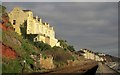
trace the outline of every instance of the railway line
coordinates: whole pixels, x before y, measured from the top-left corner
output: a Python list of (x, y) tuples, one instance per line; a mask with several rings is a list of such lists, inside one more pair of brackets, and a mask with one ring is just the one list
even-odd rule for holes
[(102, 62), (98, 62), (98, 68), (96, 72), (96, 75), (120, 75), (120, 73), (119, 73), (116, 71), (112, 69), (106, 65), (101, 63)]
[(37, 74), (38, 75), (42, 74), (43, 75), (55, 75), (53, 74), (58, 75), (62, 75), (60, 74), (65, 75), (67, 75), (65, 74), (70, 75), (77, 75), (75, 74), (82, 75), (90, 75), (87, 73), (93, 74), (91, 75), (95, 75), (95, 73), (98, 67), (98, 64), (95, 62), (88, 62), (90, 63), (86, 62), (85, 63), (74, 66), (65, 66), (60, 68), (54, 69), (48, 72), (42, 72), (44, 73), (36, 72), (29, 75), (32, 75)]

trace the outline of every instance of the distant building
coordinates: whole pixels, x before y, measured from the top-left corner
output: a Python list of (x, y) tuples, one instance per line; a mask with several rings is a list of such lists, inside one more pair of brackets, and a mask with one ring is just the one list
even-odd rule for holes
[(105, 58), (105, 54), (103, 54), (99, 53), (101, 54), (93, 52), (87, 49), (79, 49), (84, 52), (83, 56), (87, 59), (89, 59), (97, 61), (105, 61), (106, 59)]
[(35, 39), (34, 37), (33, 40), (35, 42), (40, 41), (44, 41), (42, 42), (49, 44), (51, 47), (56, 46), (60, 46), (60, 42), (58, 42), (58, 41), (55, 37), (55, 32), (52, 26), (51, 26), (47, 23), (45, 22), (43, 23), (41, 18), (37, 17), (39, 16), (33, 17), (33, 12), (30, 10), (22, 10), (21, 8), (17, 7), (16, 7), (8, 14), (9, 16), (9, 20), (12, 24), (14, 28), (15, 32), (17, 32), (20, 36), (22, 33), (20, 27), (26, 24), (26, 35), (32, 34), (30, 35), (36, 35)]

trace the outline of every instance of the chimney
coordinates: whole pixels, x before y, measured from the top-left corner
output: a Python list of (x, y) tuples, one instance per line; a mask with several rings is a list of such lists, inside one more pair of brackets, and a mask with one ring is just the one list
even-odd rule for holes
[(52, 31), (53, 29), (52, 25), (51, 27), (50, 27)]
[(48, 22), (48, 24), (48, 29), (50, 26)]
[(42, 19), (40, 17), (39, 22), (42, 23)]
[(47, 25), (46, 21), (45, 24), (46, 25)]
[(45, 26), (48, 27), (48, 23), (46, 22), (45, 21)]
[(38, 21), (38, 16), (36, 16), (36, 21)]

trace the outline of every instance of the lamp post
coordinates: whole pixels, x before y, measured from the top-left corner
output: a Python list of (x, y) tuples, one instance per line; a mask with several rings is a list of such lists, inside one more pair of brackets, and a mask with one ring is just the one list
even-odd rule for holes
[(23, 59), (23, 63), (22, 74), (24, 70), (25, 69), (25, 65), (26, 61), (24, 60)]

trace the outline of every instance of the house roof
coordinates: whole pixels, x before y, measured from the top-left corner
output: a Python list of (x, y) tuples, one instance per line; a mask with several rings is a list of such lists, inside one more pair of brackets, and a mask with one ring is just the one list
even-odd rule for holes
[(22, 10), (25, 12), (32, 11), (30, 10)]

